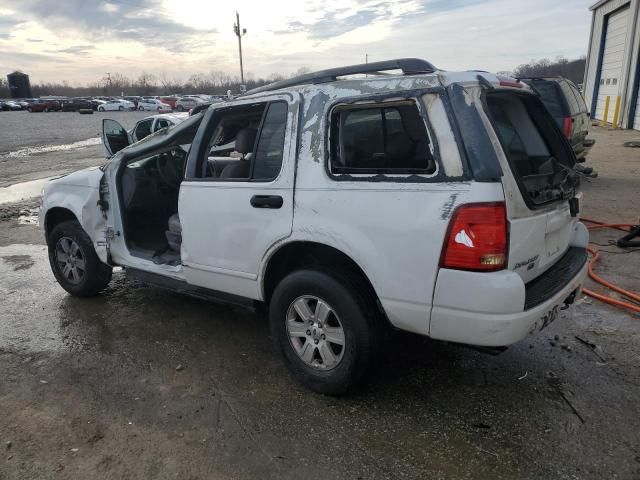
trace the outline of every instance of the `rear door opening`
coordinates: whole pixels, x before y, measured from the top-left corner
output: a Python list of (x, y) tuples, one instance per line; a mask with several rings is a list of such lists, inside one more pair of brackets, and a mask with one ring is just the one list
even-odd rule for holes
[[(509, 245), (508, 268), (519, 274), (526, 284), (544, 273), (565, 256), (573, 242), (577, 220), (576, 212), (570, 208), (569, 201), (576, 196), (579, 183), (579, 178), (574, 170), (575, 155), (568, 142), (539, 98), (531, 93), (502, 90), (486, 92), (486, 111), (492, 123), (508, 165), (503, 165), (504, 175), (513, 177), (515, 184), (502, 180), (507, 191), (507, 183), (514, 186), (508, 188), (511, 194), (505, 195), (509, 224)], [(517, 199), (516, 185), (520, 192), (522, 200)]]
[(578, 178), (573, 169), (575, 158), (571, 149), (542, 103), (532, 95), (509, 92), (489, 92), (486, 97), (488, 111), (503, 149), (525, 201), (530, 208), (534, 209), (553, 202), (572, 198), (578, 185)]

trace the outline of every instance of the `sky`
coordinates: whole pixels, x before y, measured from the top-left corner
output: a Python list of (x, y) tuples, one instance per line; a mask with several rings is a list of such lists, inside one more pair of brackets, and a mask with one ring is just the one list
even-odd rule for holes
[(32, 83), (67, 81), (74, 85), (96, 82), (110, 73), (118, 72), (134, 78), (144, 72), (168, 79), (183, 81), (193, 74), (220, 71), (239, 77), (238, 44), (233, 29), (236, 10), (240, 12), (241, 27), (248, 30), (242, 39), (245, 73), (257, 77), (292, 73), (302, 67), (314, 70), (364, 62), (367, 54), (370, 61), (407, 57), (425, 58), (444, 70), (467, 70), (508, 71), (533, 59), (554, 58), (561, 55), (571, 59), (586, 55), (591, 16), (588, 8), (595, 0), (240, 0), (231, 1), (200, 0), (0, 0), (0, 76), (18, 69), (30, 75)]

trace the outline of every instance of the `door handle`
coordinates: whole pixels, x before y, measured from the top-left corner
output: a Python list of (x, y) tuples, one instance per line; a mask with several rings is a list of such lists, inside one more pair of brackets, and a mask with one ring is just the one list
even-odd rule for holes
[(283, 197), (276, 195), (253, 195), (250, 200), (251, 205), (255, 208), (265, 208), (278, 209), (282, 207), (283, 203)]

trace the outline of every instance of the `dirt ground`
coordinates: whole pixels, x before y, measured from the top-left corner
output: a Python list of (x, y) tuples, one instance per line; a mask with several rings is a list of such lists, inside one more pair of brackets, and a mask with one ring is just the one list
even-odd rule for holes
[[(345, 398), (326, 397), (305, 391), (291, 379), (272, 345), (265, 317), (241, 309), (212, 304), (127, 281), (119, 271), (105, 293), (93, 299), (70, 298), (55, 282), (48, 265), (45, 248), (33, 222), (37, 201), (0, 207), (0, 479), (246, 479), (404, 478), (411, 479), (640, 479), (640, 316), (582, 298), (571, 317), (563, 318), (497, 356), (397, 332), (391, 340), (379, 369), (364, 390)], [(638, 222), (640, 149), (622, 148), (622, 142), (640, 138), (640, 132), (614, 132), (596, 128), (591, 135), (598, 141), (589, 159), (600, 176), (583, 184), (585, 217), (606, 221)], [(640, 252), (628, 253), (607, 245), (598, 271), (605, 277), (636, 291), (640, 290)], [(15, 167), (10, 182), (36, 179), (38, 170), (54, 171), (46, 154), (21, 173)], [(605, 245), (620, 234), (606, 230), (593, 235), (594, 241)], [(100, 163), (85, 150), (78, 150), (79, 166)], [(576, 337), (600, 346), (595, 353)], [(7, 181), (3, 166), (0, 182)]]

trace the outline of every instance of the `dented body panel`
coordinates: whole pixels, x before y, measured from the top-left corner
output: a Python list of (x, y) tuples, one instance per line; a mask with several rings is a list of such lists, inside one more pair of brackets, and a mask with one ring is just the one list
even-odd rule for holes
[(106, 223), (98, 205), (100, 198), (100, 184), (103, 177), (103, 171), (97, 167), (91, 167), (51, 180), (44, 189), (39, 216), (39, 224), (43, 232), (50, 231), (50, 227), (47, 223), (47, 213), (54, 208), (66, 209), (73, 214), (92, 240), (97, 254), (101, 261), (108, 263), (108, 251), (105, 239), (106, 231)]

